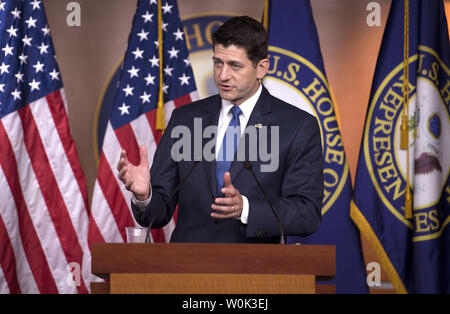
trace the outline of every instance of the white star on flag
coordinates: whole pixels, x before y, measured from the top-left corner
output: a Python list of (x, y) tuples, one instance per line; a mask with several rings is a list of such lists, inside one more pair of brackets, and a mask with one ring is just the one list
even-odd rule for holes
[(141, 58), (142, 60), (143, 56), (144, 50), (140, 50), (138, 46), (136, 49), (137, 50), (132, 51), (133, 55), (135, 56), (135, 60)]
[(166, 13), (171, 13), (172, 5), (168, 5), (167, 1), (165, 5), (165, 6), (162, 7), (162, 8), (164, 12), (163, 11), (164, 15)]
[(22, 51), (22, 54), (18, 57), (20, 61), (21, 64), (27, 64), (27, 62), (28, 56), (26, 56)]
[(55, 69), (51, 72), (49, 72), (49, 76), (50, 75), (52, 80), (59, 80), (59, 72), (55, 71), (57, 70)]
[(164, 68), (164, 71), (166, 75), (171, 76), (172, 76), (172, 74), (173, 68), (170, 68), (169, 65), (166, 65), (166, 68)]
[(7, 73), (9, 73), (9, 65), (6, 65), (3, 61), (2, 64), (0, 67), (0, 74)]
[(137, 69), (133, 66), (132, 65), (132, 69), (131, 69), (126, 72), (130, 73), (130, 78), (137, 77), (139, 77), (138, 74), (139, 69)]
[(152, 59), (149, 59), (149, 60), (151, 63), (152, 67), (156, 66), (159, 67), (159, 58), (156, 58), (155, 54)]
[(175, 50), (175, 47), (171, 47), (173, 48), (167, 52), (169, 53), (171, 60), (173, 57), (178, 58), (178, 56), (179, 50)]
[(175, 36), (175, 41), (180, 40), (184, 40), (183, 35), (185, 34), (181, 31), (180, 31), (179, 27), (176, 32), (173, 32), (173, 33)]
[(2, 49), (5, 53), (5, 57), (9, 55), (13, 55), (13, 53), (12, 52), (14, 47), (13, 46), (9, 46), (7, 43), (6, 46), (3, 48)]
[(30, 46), (30, 47), (32, 46), (31, 43), (32, 38), (29, 38), (26, 34), (23, 39), (22, 37), (22, 42), (23, 42), (25, 46)]
[(23, 82), (23, 76), (25, 75), (20, 72), (16, 73), (14, 76), (16, 77), (16, 81), (17, 83), (22, 82)]
[(13, 27), (13, 26), (12, 24), (10, 28), (6, 30), (9, 34), (10, 37), (17, 37), (17, 33), (18, 29)]
[(133, 96), (133, 91), (134, 87), (130, 87), (130, 86), (131, 85), (127, 84), (126, 88), (122, 89), (125, 93), (125, 96)]
[(149, 14), (149, 13), (147, 10), (146, 13), (143, 15), (142, 16), (144, 19), (144, 23), (151, 22), (152, 22), (152, 20), (153, 14)]
[(148, 37), (147, 37), (149, 33), (150, 32), (145, 32), (143, 28), (140, 33), (136, 34), (139, 36), (140, 40), (140, 41), (147, 40), (148, 40)]
[(36, 9), (40, 9), (40, 5), (41, 1), (35, 0), (30, 3), (33, 7), (33, 11)]
[(189, 82), (190, 76), (186, 76), (184, 73), (183, 76), (178, 78), (181, 82), (181, 86), (182, 85), (186, 84), (189, 85)]
[(163, 85), (163, 90), (164, 94), (167, 94), (168, 92), (168, 88), (171, 86), (164, 84)]
[(15, 21), (16, 17), (18, 19), (22, 18), (20, 17), (21, 11), (18, 11), (16, 7), (15, 10), (10, 13), (13, 15)]
[(30, 15), (30, 17), (27, 21), (26, 19), (25, 22), (28, 26), (28, 28), (35, 27), (36, 27), (36, 25), (37, 19), (33, 19)]
[(43, 43), (39, 46), (38, 47), (38, 48), (40, 51), (41, 56), (43, 53), (48, 53), (48, 51), (47, 51), (49, 47), (49, 45), (44, 45), (44, 43)]
[(154, 82), (154, 80), (156, 77), (151, 75), (151, 73), (149, 73), (147, 77), (144, 78), (145, 82), (146, 80), (146, 85), (152, 84), (152, 85), (156, 84)]
[(31, 92), (32, 91), (36, 89), (39, 90), (39, 88), (40, 82), (36, 82), (34, 78), (33, 81), (30, 83), (29, 84), (31, 88)]
[(41, 64), (39, 60), (37, 63), (38, 64), (36, 64), (32, 66), (36, 69), (36, 73), (42, 72), (43, 70), (44, 65), (43, 63)]
[(17, 88), (14, 88), (16, 89), (12, 92), (11, 93), (11, 94), (14, 98), (14, 100), (18, 100), (17, 99), (21, 100), (21, 91), (17, 91)]
[(151, 94), (148, 94), (144, 91), (143, 95), (139, 96), (142, 100), (142, 102), (143, 104), (147, 102), (151, 102), (150, 101)]
[(45, 27), (40, 30), (44, 33), (44, 36), (46, 36), (50, 34), (50, 28), (49, 30), (48, 25), (45, 26)]
[(130, 107), (131, 106), (127, 106), (124, 102), (121, 107), (117, 108), (121, 111), (121, 115), (128, 114), (128, 115), (130, 114), (128, 110)]

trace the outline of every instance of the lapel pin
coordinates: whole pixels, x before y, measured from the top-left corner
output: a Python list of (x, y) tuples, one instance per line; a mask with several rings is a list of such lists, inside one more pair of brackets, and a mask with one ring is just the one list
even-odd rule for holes
[(256, 128), (262, 128), (262, 124), (260, 123), (258, 123), (253, 126)]

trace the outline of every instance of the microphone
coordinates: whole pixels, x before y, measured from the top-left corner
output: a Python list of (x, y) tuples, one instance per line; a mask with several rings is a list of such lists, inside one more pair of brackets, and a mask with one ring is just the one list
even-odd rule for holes
[(150, 243), (150, 236), (151, 228), (156, 218), (167, 205), (173, 198), (183, 184), (191, 174), (199, 162), (200, 161), (195, 159), (194, 164), (188, 173), (183, 177), (181, 181), (164, 203), (156, 212), (156, 213), (150, 222), (148, 226), (148, 228), (145, 239), (145, 243)]
[(285, 244), (285, 239), (283, 227), (280, 219), (278, 214), (274, 209), (265, 192), (255, 174), (252, 168), (252, 164), (248, 161), (244, 161), (243, 164), (244, 168), (251, 172), (251, 173), (263, 195), (265, 200), (271, 209), (278, 223), (280, 230), (280, 244)]

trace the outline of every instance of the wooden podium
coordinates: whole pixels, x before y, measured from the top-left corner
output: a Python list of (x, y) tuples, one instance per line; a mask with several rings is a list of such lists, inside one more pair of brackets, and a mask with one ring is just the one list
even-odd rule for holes
[(91, 282), (91, 293), (112, 293), (189, 294), (266, 294), (335, 293), (335, 286), (330, 284), (316, 284), (316, 280), (329, 280), (335, 276), (335, 246), (315, 245), (244, 244), (222, 244), (136, 243), (97, 243), (92, 245), (92, 273), (106, 281), (101, 283)]

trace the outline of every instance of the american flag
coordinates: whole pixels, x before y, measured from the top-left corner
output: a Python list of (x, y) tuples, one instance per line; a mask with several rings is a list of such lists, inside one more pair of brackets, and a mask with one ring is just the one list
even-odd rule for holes
[[(146, 145), (148, 150), (150, 165), (161, 134), (156, 128), (156, 110), (158, 102), (161, 70), (163, 78), (162, 82), (165, 118), (166, 125), (174, 108), (181, 106), (198, 98), (192, 70), (190, 63), (182, 26), (179, 16), (176, 0), (139, 0), (122, 68), (112, 112), (106, 130), (101, 153), (97, 178), (93, 194), (91, 222), (93, 227), (89, 231), (89, 242), (126, 242), (125, 226), (137, 226), (131, 211), (131, 193), (124, 188), (123, 184), (117, 177), (117, 165), (122, 148), (126, 150), (128, 159), (134, 164), (139, 164), (139, 146)], [(157, 242), (168, 242), (176, 222), (173, 218), (170, 223), (162, 229), (152, 231), (153, 240)], [(160, 65), (158, 31), (159, 25), (162, 30), (162, 65)], [(158, 26), (158, 6), (162, 18)]]
[[(63, 86), (42, 1), (36, 0), (10, 0), (0, 2), (0, 267), (0, 293), (88, 293), (90, 278), (90, 254), (87, 238), (89, 218), (86, 184), (68, 124), (67, 107)], [(72, 273), (81, 269), (79, 280), (77, 275)]]

